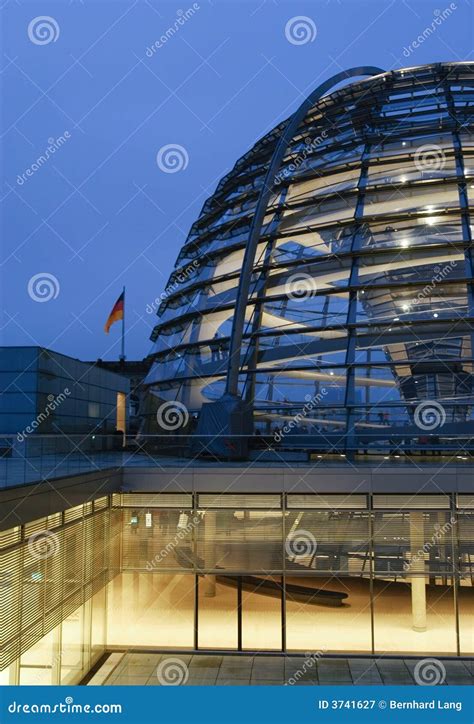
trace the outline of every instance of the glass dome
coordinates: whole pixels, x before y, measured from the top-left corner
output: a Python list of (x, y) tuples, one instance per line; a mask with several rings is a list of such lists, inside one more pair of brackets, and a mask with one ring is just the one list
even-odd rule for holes
[[(474, 97), (474, 64), (450, 63), (403, 69), (352, 82), (324, 96), (309, 109), (287, 146), (278, 172), (274, 175), (251, 271), (239, 357), (238, 393), (252, 410), (255, 439), (270, 436), (274, 445), (318, 452), (329, 448), (337, 452), (410, 449), (415, 436), (418, 446), (464, 450), (473, 436), (473, 253), (469, 209), (474, 193), (474, 148), (472, 128)], [(219, 400), (226, 389), (235, 307), (242, 278), (243, 258), (263, 181), (285, 127), (285, 121), (260, 140), (220, 182), (191, 229), (163, 295), (153, 335), (152, 364), (148, 377), (147, 432), (161, 432), (159, 408), (174, 403), (185, 412), (184, 426), (189, 430), (205, 403)]]

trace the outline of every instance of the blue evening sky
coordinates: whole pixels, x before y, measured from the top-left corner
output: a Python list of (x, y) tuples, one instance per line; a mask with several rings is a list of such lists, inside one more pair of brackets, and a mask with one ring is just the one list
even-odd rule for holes
[[(473, 5), (465, 0), (297, 0), (202, 0), (198, 2), (166, 0), (2, 0), (2, 43), (0, 60), (2, 161), (0, 271), (2, 309), (0, 344), (41, 345), (80, 358), (116, 358), (120, 351), (120, 324), (113, 326), (108, 337), (103, 332), (104, 322), (123, 285), (127, 288), (127, 358), (142, 357), (150, 351), (149, 335), (157, 317), (146, 311), (163, 290), (190, 226), (217, 182), (264, 132), (289, 115), (318, 83), (345, 67), (367, 64), (389, 69), (441, 61), (473, 59)], [(157, 152), (168, 144), (183, 146), (187, 155), (187, 168), (168, 174), (157, 165)], [(314, 25), (309, 42), (295, 44), (287, 39), (284, 26), (295, 16), (306, 16)], [(37, 276), (49, 274), (51, 300), (38, 302)], [(448, 7), (451, 11), (413, 52), (412, 43)], [(149, 50), (187, 10), (188, 19), (153, 52)], [(45, 153), (50, 139), (60, 139), (55, 152), (37, 168), (34, 162)], [(40, 28), (38, 16), (49, 16)]]

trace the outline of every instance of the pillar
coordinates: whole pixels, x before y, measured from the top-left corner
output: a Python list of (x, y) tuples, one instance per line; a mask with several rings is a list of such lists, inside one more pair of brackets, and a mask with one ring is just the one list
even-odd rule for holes
[(426, 630), (426, 592), (425, 563), (423, 550), (424, 542), (424, 520), (422, 511), (412, 511), (410, 514), (410, 523), (411, 571), (414, 575), (411, 578), (412, 627), (414, 631), (422, 632)]
[[(214, 568), (216, 564), (216, 556), (215, 552), (216, 548), (216, 512), (214, 511), (207, 510), (204, 517), (205, 531), (205, 548), (208, 553), (206, 556), (206, 568)], [(216, 575), (205, 575), (203, 581), (203, 591), (205, 597), (215, 597), (216, 593)]]
[(204, 597), (215, 597), (216, 593), (216, 575), (205, 575), (203, 581), (203, 591)]

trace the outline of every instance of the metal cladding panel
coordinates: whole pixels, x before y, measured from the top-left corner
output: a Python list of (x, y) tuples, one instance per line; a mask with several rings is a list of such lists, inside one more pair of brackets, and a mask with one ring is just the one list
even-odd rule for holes
[(363, 495), (330, 495), (308, 494), (298, 495), (300, 494), (288, 494), (286, 505), (288, 509), (297, 509), (301, 510), (306, 509), (367, 509), (367, 496)]
[(198, 495), (198, 508), (206, 508), (256, 509), (281, 509), (281, 495), (249, 494), (231, 494), (227, 493), (217, 494), (204, 494), (202, 493)]
[(419, 510), (436, 509), (449, 509), (451, 504), (449, 496), (445, 495), (381, 495), (377, 494), (373, 496), (373, 509)]
[[(120, 497), (120, 501), (119, 505), (122, 507), (174, 508), (191, 508), (193, 503), (191, 494), (183, 493), (123, 493)], [(114, 504), (117, 505), (116, 499), (114, 496)]]

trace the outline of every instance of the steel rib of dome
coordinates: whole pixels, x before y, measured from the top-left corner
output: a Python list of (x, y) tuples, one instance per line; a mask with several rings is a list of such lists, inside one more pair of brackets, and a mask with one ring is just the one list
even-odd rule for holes
[[(474, 65), (466, 63), (448, 63), (394, 71), (351, 83), (321, 98), (304, 118), (286, 151), (284, 162), (275, 178), (259, 240), (250, 286), (240, 360), (239, 394), (253, 405), (255, 432), (274, 435), (291, 425), (284, 444), (342, 449), (403, 446), (404, 433), (412, 434), (415, 414), (422, 403), (435, 402), (443, 416), (438, 429), (431, 427), (430, 409), (421, 431), (448, 448), (467, 448), (472, 435), (474, 302), (472, 240), (468, 206), (474, 195), (474, 142), (473, 137)], [(168, 284), (153, 333), (152, 367), (148, 376), (148, 432), (160, 432), (153, 414), (162, 401), (177, 400), (196, 415), (204, 403), (218, 399), (224, 391), (233, 316), (246, 241), (263, 178), (285, 124), (278, 125), (239, 160), (205, 204), (184, 245)]]

